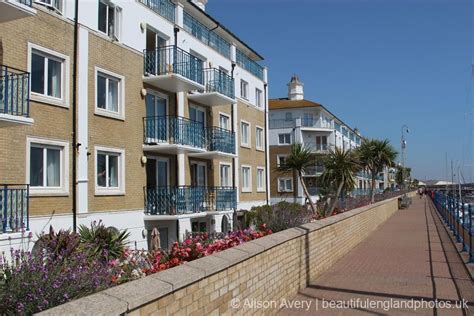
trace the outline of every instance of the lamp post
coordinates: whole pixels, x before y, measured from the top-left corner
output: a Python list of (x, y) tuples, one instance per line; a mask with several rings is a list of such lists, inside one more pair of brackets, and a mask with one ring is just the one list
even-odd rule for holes
[(402, 178), (402, 188), (400, 189), (404, 190), (405, 188), (405, 152), (406, 148), (405, 133), (409, 133), (409, 129), (407, 125), (403, 124), (405, 125), (402, 125), (401, 136), (401, 152), (402, 158), (401, 156), (402, 172), (401, 174)]

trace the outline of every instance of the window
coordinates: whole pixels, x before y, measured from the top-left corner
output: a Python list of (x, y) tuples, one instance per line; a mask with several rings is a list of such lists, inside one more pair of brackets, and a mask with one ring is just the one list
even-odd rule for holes
[(264, 137), (263, 128), (259, 127), (256, 127), (256, 148), (260, 150), (263, 150), (264, 148)]
[(287, 155), (277, 155), (277, 167), (283, 166), (287, 163), (286, 162)]
[(109, 1), (103, 0), (99, 1), (98, 14), (98, 30), (106, 34), (111, 38), (115, 40), (119, 40), (120, 36), (121, 8), (109, 2)]
[(35, 2), (42, 5), (52, 8), (60, 13), (62, 12), (63, 5), (62, 0), (36, 0)]
[(67, 162), (68, 152), (68, 143), (64, 142), (29, 138), (27, 140), (27, 182), (31, 187), (31, 192), (33, 195), (38, 194), (68, 194), (68, 166)]
[(124, 151), (119, 149), (104, 148), (100, 147), (101, 148), (96, 147), (96, 195), (115, 195), (124, 194)]
[(251, 167), (249, 166), (242, 166), (241, 171), (242, 169), (242, 192), (250, 192), (252, 191), (251, 182)]
[(241, 97), (247, 100), (248, 100), (248, 82), (244, 81), (246, 80), (241, 80), (240, 88), (241, 92)]
[(316, 136), (316, 150), (327, 150), (327, 136)]
[(97, 68), (96, 69), (96, 114), (104, 115), (122, 119), (124, 118), (123, 99), (123, 93), (124, 91), (123, 86), (124, 78), (110, 72)]
[(220, 185), (223, 187), (231, 187), (231, 180), (230, 182), (231, 176), (230, 172), (231, 170), (231, 166), (227, 164), (221, 164), (220, 167)]
[(219, 117), (219, 124), (220, 128), (228, 130), (230, 130), (230, 120), (229, 116), (221, 113)]
[(29, 62), (28, 69), (31, 74), (31, 96), (33, 100), (49, 103), (62, 106), (68, 106), (69, 57), (55, 52), (51, 50), (30, 43), (28, 44), (29, 56)]
[(255, 94), (256, 100), (256, 106), (260, 108), (261, 108), (263, 103), (262, 100), (262, 91), (260, 89), (256, 88)]
[(287, 133), (283, 134), (279, 134), (278, 137), (279, 145), (287, 145), (291, 144), (291, 135), (290, 133)]
[(290, 112), (286, 112), (285, 115), (285, 121), (291, 121), (293, 120), (292, 115), (292, 113)]
[(257, 192), (265, 192), (265, 169), (262, 167), (257, 167)]
[(293, 182), (292, 178), (278, 178), (278, 192), (293, 192)]
[(246, 147), (250, 147), (250, 124), (247, 122), (241, 121), (241, 145)]

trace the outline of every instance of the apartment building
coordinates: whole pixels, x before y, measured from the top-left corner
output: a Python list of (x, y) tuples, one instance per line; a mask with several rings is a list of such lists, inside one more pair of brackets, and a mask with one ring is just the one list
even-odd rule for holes
[[(363, 137), (358, 130), (350, 127), (321, 104), (304, 98), (304, 85), (295, 74), (288, 84), (288, 97), (269, 100), (269, 143), (271, 183), (270, 184), (271, 202), (276, 203), (282, 201), (305, 203), (305, 197), (301, 184), (296, 174), (291, 172), (282, 172), (277, 169), (280, 164), (284, 164), (291, 151), (291, 144), (300, 143), (311, 149), (315, 155), (327, 153), (329, 149), (340, 148), (344, 150), (354, 149), (360, 145)], [(319, 189), (317, 179), (323, 172), (324, 168), (322, 164), (314, 164), (304, 176), (304, 181), (312, 198), (315, 202), (319, 197)], [(367, 193), (370, 187), (370, 173), (362, 171), (356, 174), (356, 186), (351, 194), (358, 195)], [(385, 189), (384, 175), (377, 175), (376, 186), (379, 190)]]
[(50, 227), (71, 229), (75, 217), (78, 225), (101, 220), (108, 226), (130, 230), (130, 241), (139, 248), (146, 248), (153, 228), (159, 229), (162, 247), (166, 248), (189, 232), (203, 231), (214, 232), (226, 231), (232, 228), (234, 211), (268, 202), (267, 141), (267, 70), (258, 63), (264, 58), (205, 11), (206, 0), (91, 0), (87, 1), (61, 0), (9, 0), (0, 2), (0, 134), (0, 216), (2, 223), (0, 248), (6, 249), (24, 242), (24, 230), (36, 234)]

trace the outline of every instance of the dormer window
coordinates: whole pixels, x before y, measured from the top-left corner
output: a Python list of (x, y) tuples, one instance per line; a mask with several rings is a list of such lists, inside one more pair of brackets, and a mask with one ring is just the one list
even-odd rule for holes
[(98, 16), (98, 30), (104, 33), (114, 40), (119, 40), (120, 36), (121, 9), (121, 8), (115, 5), (108, 1), (103, 0), (99, 1)]

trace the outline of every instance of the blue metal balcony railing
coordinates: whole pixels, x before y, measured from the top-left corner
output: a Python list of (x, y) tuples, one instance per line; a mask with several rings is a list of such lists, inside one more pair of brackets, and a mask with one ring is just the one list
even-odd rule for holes
[[(356, 173), (356, 176), (368, 179), (371, 179), (371, 173), (368, 171), (360, 171)], [(379, 181), (383, 181), (384, 179), (385, 178), (381, 175), (378, 175), (374, 178)]]
[(207, 45), (213, 48), (225, 57), (230, 58), (230, 49), (231, 45), (227, 41), (200, 22), (184, 10), (183, 17), (183, 26), (186, 31)]
[(18, 116), (29, 117), (29, 73), (10, 67), (0, 65), (0, 114), (6, 114)]
[(138, 0), (142, 3), (163, 17), (171, 22), (175, 23), (175, 4), (168, 0)]
[(29, 230), (29, 185), (25, 184), (0, 184), (0, 219), (2, 226), (0, 231), (4, 233), (11, 232), (19, 232), (23, 230)]
[(144, 117), (144, 143), (150, 145), (162, 143), (184, 145), (204, 149), (208, 151), (218, 151), (231, 154), (235, 154), (235, 133), (228, 130), (217, 127), (211, 127), (205, 128), (202, 123), (181, 117), (167, 116), (159, 116), (155, 117)]
[(144, 193), (145, 213), (148, 215), (175, 215), (204, 212), (205, 211), (217, 211), (230, 210), (236, 208), (236, 189), (231, 187), (212, 187), (190, 186), (162, 186), (160, 187), (144, 187)]
[(203, 61), (178, 47), (172, 46), (168, 46), (164, 47), (160, 47), (152, 50), (144, 50), (144, 75), (165, 75), (173, 73), (178, 74), (184, 77), (200, 84), (204, 84), (203, 73)]
[(32, 6), (32, 0), (16, 0), (22, 4), (26, 5), (30, 7)]
[(238, 49), (236, 51), (236, 63), (241, 67), (248, 71), (260, 79), (263, 80), (263, 67), (256, 62), (251, 59)]
[(235, 99), (234, 83), (234, 79), (230, 76), (224, 72), (218, 69), (212, 68), (204, 69), (203, 76), (204, 74), (204, 80), (205, 90), (200, 92), (208, 93), (217, 92), (226, 96), (230, 98)]
[(235, 133), (225, 129), (218, 127), (210, 127), (206, 129), (207, 139), (207, 147), (206, 145), (208, 151), (217, 151), (231, 154), (235, 154)]
[(182, 117), (166, 116), (158, 116), (154, 117), (144, 117), (144, 144), (155, 144), (164, 143), (184, 145), (205, 149), (206, 139), (206, 134), (205, 129), (202, 123)]

